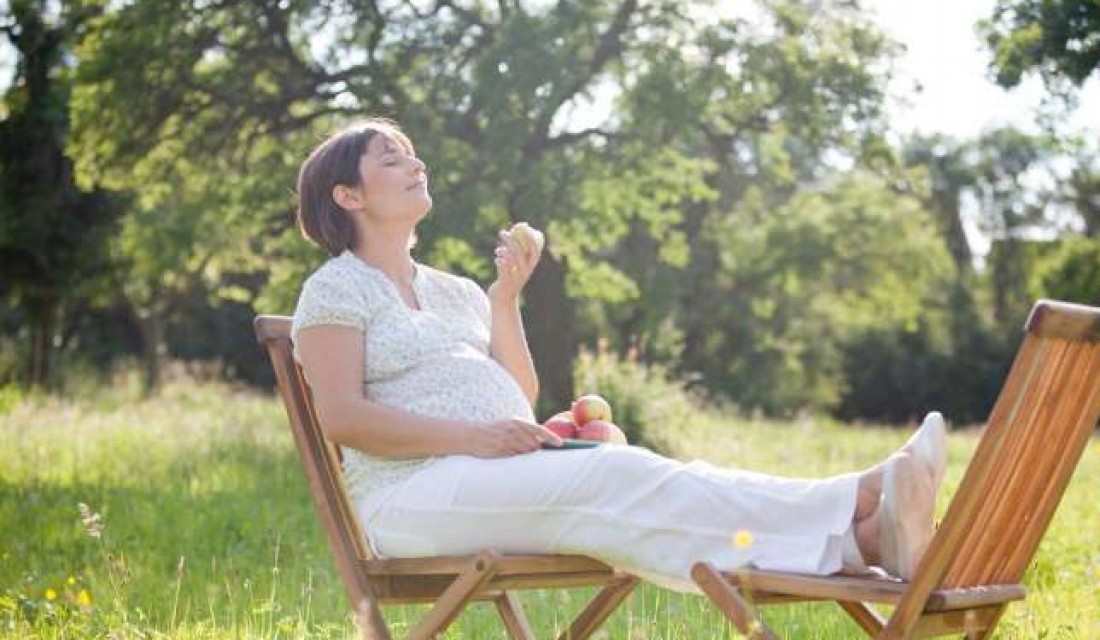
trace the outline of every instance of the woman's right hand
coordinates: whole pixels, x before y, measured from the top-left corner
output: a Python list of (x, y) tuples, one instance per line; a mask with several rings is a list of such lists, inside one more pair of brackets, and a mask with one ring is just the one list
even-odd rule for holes
[(471, 423), (465, 442), (465, 453), (473, 456), (486, 458), (501, 457), (531, 452), (540, 448), (543, 443), (561, 447), (562, 441), (558, 435), (540, 425), (520, 419), (504, 419), (492, 421)]

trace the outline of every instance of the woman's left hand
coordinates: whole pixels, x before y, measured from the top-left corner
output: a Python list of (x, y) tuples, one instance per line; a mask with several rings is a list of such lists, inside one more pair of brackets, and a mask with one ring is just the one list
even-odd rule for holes
[(511, 302), (517, 300), (521, 291), (531, 276), (540, 258), (542, 248), (535, 242), (521, 242), (508, 232), (501, 230), (498, 235), (499, 243), (495, 250), (495, 263), (497, 270), (497, 277), (488, 290), (488, 295), (494, 302)]

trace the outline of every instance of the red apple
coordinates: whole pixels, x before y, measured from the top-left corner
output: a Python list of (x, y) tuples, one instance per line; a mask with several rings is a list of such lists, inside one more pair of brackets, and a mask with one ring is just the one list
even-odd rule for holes
[(571, 407), (573, 416), (576, 424), (582, 426), (593, 420), (601, 420), (609, 422), (612, 420), (612, 412), (609, 403), (602, 397), (596, 394), (588, 394), (580, 397), (575, 400)]
[(628, 444), (627, 438), (623, 430), (612, 422), (611, 427), (611, 433), (608, 442), (612, 444), (624, 445)]
[(590, 440), (625, 445), (627, 442), (624, 432), (616, 425), (607, 421), (601, 420), (592, 420), (587, 422), (578, 429), (576, 438), (584, 440)]
[(576, 438), (577, 426), (573, 419), (572, 412), (564, 411), (552, 416), (542, 425), (562, 438)]

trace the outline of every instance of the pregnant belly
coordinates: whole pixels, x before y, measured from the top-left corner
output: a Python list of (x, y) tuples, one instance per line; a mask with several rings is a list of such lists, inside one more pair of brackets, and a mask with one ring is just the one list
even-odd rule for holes
[(407, 410), (418, 415), (437, 418), (482, 421), (510, 418), (534, 420), (534, 416), (526, 397), (512, 376), (496, 361), (480, 354), (449, 354), (422, 361), (390, 379), (368, 383), (367, 394), (370, 399), (390, 406)]

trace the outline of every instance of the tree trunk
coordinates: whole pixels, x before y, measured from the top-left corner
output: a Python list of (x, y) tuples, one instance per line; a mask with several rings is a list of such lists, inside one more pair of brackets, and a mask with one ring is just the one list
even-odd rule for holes
[(576, 351), (573, 302), (567, 297), (565, 287), (566, 265), (546, 252), (528, 284), (525, 309), (525, 321), (533, 358), (540, 381), (540, 392), (537, 412), (540, 416), (552, 410), (562, 410), (568, 407), (574, 395), (573, 360)]
[(41, 388), (47, 384), (51, 373), (53, 343), (56, 315), (58, 304), (57, 300), (41, 300), (31, 305), (31, 346), (29, 380), (29, 386)]
[(1030, 306), (1030, 301), (1026, 287), (1028, 270), (1027, 257), (1019, 240), (1010, 235), (994, 242), (988, 257), (992, 273), (994, 321), (1004, 332), (1012, 331), (1022, 323)]
[(162, 380), (161, 355), (163, 348), (163, 332), (162, 323), (157, 313), (138, 314), (138, 324), (141, 330), (142, 348), (142, 394), (147, 397), (152, 395), (160, 386)]
[(960, 189), (952, 187), (938, 191), (933, 194), (933, 210), (939, 218), (941, 234), (945, 241), (948, 250), (960, 274), (970, 274), (973, 269), (973, 255), (961, 220)]

